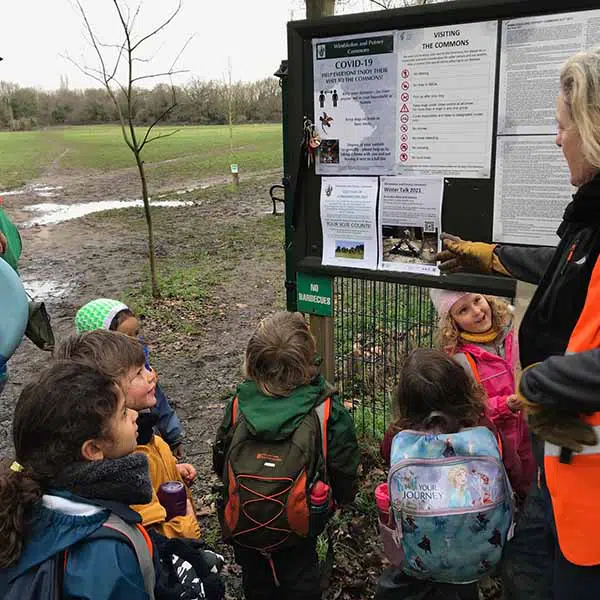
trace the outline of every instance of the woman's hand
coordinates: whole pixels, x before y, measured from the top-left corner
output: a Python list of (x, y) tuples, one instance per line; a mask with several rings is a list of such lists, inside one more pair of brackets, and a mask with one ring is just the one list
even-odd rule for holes
[(491, 273), (493, 269), (493, 252), (495, 244), (467, 241), (451, 234), (443, 233), (439, 236), (443, 243), (443, 250), (436, 255), (436, 260), (440, 262), (439, 267), (442, 272), (449, 273), (465, 271), (484, 273)]

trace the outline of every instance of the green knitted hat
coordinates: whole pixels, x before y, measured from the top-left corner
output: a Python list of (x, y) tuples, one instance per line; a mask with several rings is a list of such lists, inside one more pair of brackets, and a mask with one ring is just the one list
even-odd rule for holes
[(129, 310), (128, 306), (119, 301), (105, 298), (100, 298), (89, 302), (78, 310), (75, 317), (75, 325), (77, 333), (96, 330), (97, 329), (104, 329), (108, 330), (115, 316), (120, 312), (124, 310)]

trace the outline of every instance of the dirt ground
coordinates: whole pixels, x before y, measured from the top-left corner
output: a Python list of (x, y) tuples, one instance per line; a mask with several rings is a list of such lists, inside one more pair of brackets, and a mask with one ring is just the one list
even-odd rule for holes
[[(283, 216), (272, 216), (268, 187), (279, 180), (280, 173), (267, 173), (258, 178), (243, 180), (239, 191), (232, 190), (223, 180), (177, 182), (180, 192), (169, 188), (152, 190), (152, 195), (193, 202), (189, 207), (153, 209), (159, 269), (163, 279), (163, 299), (153, 302), (148, 300), (146, 234), (142, 210), (133, 208), (100, 213), (54, 225), (23, 227), (33, 217), (24, 207), (44, 202), (73, 203), (136, 198), (138, 189), (134, 170), (108, 174), (63, 173), (52, 168), (39, 181), (28, 184), (21, 193), (4, 197), (6, 212), (21, 226), (24, 250), (19, 267), (26, 287), (47, 286), (40, 298), (45, 300), (59, 341), (72, 333), (75, 311), (87, 301), (100, 296), (121, 298), (144, 315), (143, 334), (151, 349), (151, 361), (186, 431), (187, 460), (196, 466), (199, 475), (193, 489), (202, 523), (204, 539), (229, 559), (225, 574), (229, 600), (242, 598), (239, 568), (233, 563), (229, 548), (220, 542), (212, 488), (218, 481), (211, 471), (211, 443), (221, 418), (223, 406), (239, 381), (244, 348), (253, 329), (263, 316), (284, 307)], [(335, 553), (335, 566), (323, 575), (328, 583), (327, 600), (365, 600), (373, 596), (378, 576), (386, 565), (377, 533), (373, 496), (374, 486), (386, 479), (376, 444), (362, 442), (362, 487), (353, 506), (332, 522), (331, 537)], [(14, 405), (22, 388), (51, 358), (25, 340), (9, 363), (10, 378), (0, 401), (0, 456), (12, 458), (10, 426)], [(325, 543), (320, 544), (320, 555), (325, 556)]]

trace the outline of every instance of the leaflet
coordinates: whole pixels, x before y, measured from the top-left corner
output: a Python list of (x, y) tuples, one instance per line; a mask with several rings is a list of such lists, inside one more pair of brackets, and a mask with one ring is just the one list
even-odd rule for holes
[(494, 200), (493, 238), (494, 242), (555, 246), (559, 240), (556, 231), (561, 221), (564, 210), (576, 189), (570, 185), (569, 170), (561, 151), (554, 143), (554, 136), (508, 136), (498, 138), (496, 159)]
[(323, 245), (322, 264), (369, 269), (377, 269), (377, 254), (378, 256), (376, 217), (378, 177), (323, 177), (321, 181), (320, 211), (323, 236)]
[(564, 61), (578, 51), (597, 45), (600, 32), (600, 9), (507, 20), (502, 22), (499, 99), (498, 134), (550, 134), (555, 132), (555, 106), (559, 83), (560, 68)]
[(399, 31), (396, 40), (398, 56), (399, 130), (396, 173), (402, 175), (437, 175), (462, 178), (489, 178), (491, 171), (492, 132), (497, 45), (497, 21), (489, 21), (448, 26)]
[(379, 234), (380, 254), (379, 269), (439, 275), (439, 271), (435, 259), (436, 253), (441, 250), (441, 242), (439, 238), (444, 180), (440, 177), (412, 177), (393, 176), (381, 178), (379, 208)]
[(394, 52), (394, 32), (383, 32), (377, 34), (319, 39), (313, 40), (314, 98), (315, 113), (314, 118), (315, 129), (322, 139), (316, 158), (316, 174), (349, 174), (392, 173), (395, 156), (396, 56)]

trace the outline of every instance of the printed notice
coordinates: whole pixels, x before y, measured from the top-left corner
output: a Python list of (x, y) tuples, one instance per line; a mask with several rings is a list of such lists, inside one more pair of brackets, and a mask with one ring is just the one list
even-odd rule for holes
[(323, 247), (322, 264), (371, 269), (377, 269), (377, 244), (376, 213), (378, 182), (378, 177), (322, 177), (321, 184), (320, 211), (323, 234)]
[(562, 63), (575, 52), (596, 45), (600, 37), (600, 10), (576, 12), (508, 20), (502, 22), (499, 97), (498, 135), (555, 133), (555, 104), (559, 86), (559, 74)]
[(316, 174), (392, 173), (395, 157), (396, 56), (394, 52), (394, 32), (384, 32), (378, 34), (313, 40), (315, 131), (321, 136), (321, 143), (316, 160)]
[(380, 256), (379, 269), (439, 275), (439, 270), (436, 264), (435, 255), (441, 248), (439, 237), (444, 180), (440, 177), (409, 177), (394, 176), (381, 178), (379, 210), (379, 232)]
[(395, 172), (402, 175), (431, 174), (463, 178), (489, 178), (491, 171), (492, 130), (497, 44), (497, 21), (398, 31), (396, 41), (398, 56), (398, 122), (399, 133)]
[(494, 203), (493, 238), (494, 242), (555, 246), (559, 240), (556, 231), (561, 221), (564, 210), (576, 189), (569, 184), (570, 177), (568, 168), (561, 151), (554, 145), (554, 136), (508, 136), (498, 138), (496, 160)]

